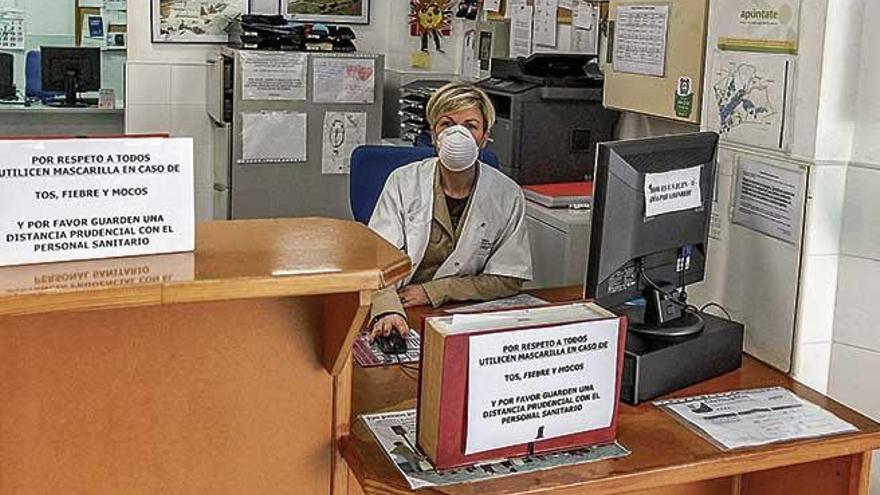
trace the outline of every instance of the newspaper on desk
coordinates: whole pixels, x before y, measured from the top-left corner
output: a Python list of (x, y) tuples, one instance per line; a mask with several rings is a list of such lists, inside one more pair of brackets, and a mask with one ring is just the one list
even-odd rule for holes
[(652, 403), (671, 415), (715, 445), (724, 450), (763, 445), (773, 443), (857, 431), (855, 427), (816, 405), (781, 387), (745, 390), (658, 401)]
[(415, 409), (360, 416), (379, 444), (382, 449), (412, 489), (472, 482), (497, 478), (522, 473), (541, 471), (557, 467), (568, 466), (628, 456), (631, 452), (618, 443), (572, 450), (553, 454), (536, 455), (480, 464), (466, 468), (443, 471), (437, 471), (420, 451), (416, 448), (416, 431), (417, 413)]

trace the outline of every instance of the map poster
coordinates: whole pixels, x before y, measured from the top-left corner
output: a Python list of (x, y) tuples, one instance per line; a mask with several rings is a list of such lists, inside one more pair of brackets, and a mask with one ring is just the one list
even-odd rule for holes
[(724, 52), (716, 50), (713, 55), (712, 67), (707, 78), (708, 92), (706, 117), (708, 128), (719, 133), (723, 139), (746, 145), (777, 150), (786, 150), (788, 146), (787, 134), (788, 98), (791, 88), (794, 61), (792, 56), (785, 55), (742, 52)]

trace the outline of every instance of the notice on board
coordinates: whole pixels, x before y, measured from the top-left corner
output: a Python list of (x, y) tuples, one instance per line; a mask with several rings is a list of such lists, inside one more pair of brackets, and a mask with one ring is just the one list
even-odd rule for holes
[(191, 138), (135, 138), (131, 139), (83, 139), (0, 141), (0, 266), (188, 251), (194, 249), (194, 191), (193, 146)]
[(351, 156), (354, 149), (366, 143), (367, 127), (367, 114), (362, 112), (326, 112), (324, 116), (323, 129), (322, 174), (348, 174), (350, 170)]
[(241, 50), (240, 54), (242, 65), (242, 98), (246, 100), (306, 100), (306, 87), (307, 55), (303, 53), (279, 52), (258, 52)]
[(616, 383), (619, 322), (614, 319), (583, 322), (550, 327), (476, 335), (469, 338), (469, 351), (466, 455), (607, 427), (611, 425), (616, 399)]
[(700, 180), (703, 166), (701, 165), (686, 169), (645, 175), (644, 189), (645, 217), (652, 217), (658, 215), (697, 208), (702, 205), (702, 194)]
[(313, 59), (313, 102), (318, 103), (338, 103), (371, 104), (375, 101), (375, 60), (371, 58), (317, 57)]
[(792, 244), (797, 243), (800, 235), (803, 204), (804, 173), (768, 164), (741, 158), (737, 169), (734, 202), (733, 223), (740, 225)]
[(508, 14), (511, 20), (509, 47), (509, 54), (511, 58), (524, 57), (529, 57), (532, 53), (533, 19), (533, 7), (527, 5), (523, 2), (522, 4), (508, 6)]
[(620, 5), (617, 9), (617, 16), (614, 35), (613, 67), (615, 72), (638, 74), (661, 77), (665, 76), (665, 66), (667, 46), (667, 36), (669, 13), (669, 5)]
[(242, 114), (242, 162), (305, 162), (307, 158), (307, 137), (308, 115), (303, 112), (259, 112)]

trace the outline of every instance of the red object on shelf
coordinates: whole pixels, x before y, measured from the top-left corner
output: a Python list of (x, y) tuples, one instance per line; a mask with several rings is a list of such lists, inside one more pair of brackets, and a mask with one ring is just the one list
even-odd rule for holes
[(525, 198), (547, 207), (553, 208), (560, 207), (568, 207), (577, 204), (587, 204), (591, 202), (593, 190), (593, 183), (590, 181), (582, 181), (578, 182), (573, 182), (522, 186)]

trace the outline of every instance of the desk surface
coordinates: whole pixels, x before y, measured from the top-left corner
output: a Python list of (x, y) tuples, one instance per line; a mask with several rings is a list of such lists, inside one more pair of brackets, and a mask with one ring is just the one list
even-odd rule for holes
[(111, 109), (105, 109), (94, 107), (57, 107), (36, 103), (26, 106), (22, 103), (13, 103), (5, 102), (0, 105), (0, 114), (17, 113), (63, 114), (122, 114), (126, 110), (117, 104), (117, 108)]
[[(677, 423), (674, 419), (650, 404), (633, 407), (621, 403), (618, 440), (633, 452), (625, 458), (508, 477), (493, 481), (444, 487), (418, 492), (454, 495), (496, 495), (554, 493), (589, 493), (593, 495), (645, 490), (659, 486), (695, 482), (854, 454), (880, 448), (880, 425), (867, 418), (796, 382), (782, 373), (746, 355), (742, 369), (673, 393), (669, 397), (773, 386), (782, 386), (823, 407), (859, 428), (858, 433), (725, 452), (718, 449)], [(352, 434), (343, 442), (343, 454), (367, 494), (376, 493), (409, 493), (407, 486), (361, 422), (355, 420), (358, 414), (415, 407), (416, 381), (408, 377), (396, 366), (365, 369), (355, 366), (353, 379)], [(536, 295), (551, 301), (577, 300), (581, 293), (581, 288), (534, 290)], [(424, 309), (410, 313), (410, 322), (417, 328)]]
[(403, 277), (410, 268), (410, 259), (360, 223), (331, 219), (303, 218), (296, 219), (258, 220), (211, 222), (197, 226), (196, 248), (193, 253), (106, 259), (78, 262), (42, 264), (0, 268), (0, 315), (23, 314), (63, 310), (93, 309), (264, 297), (310, 295), (371, 290), (383, 287)]

